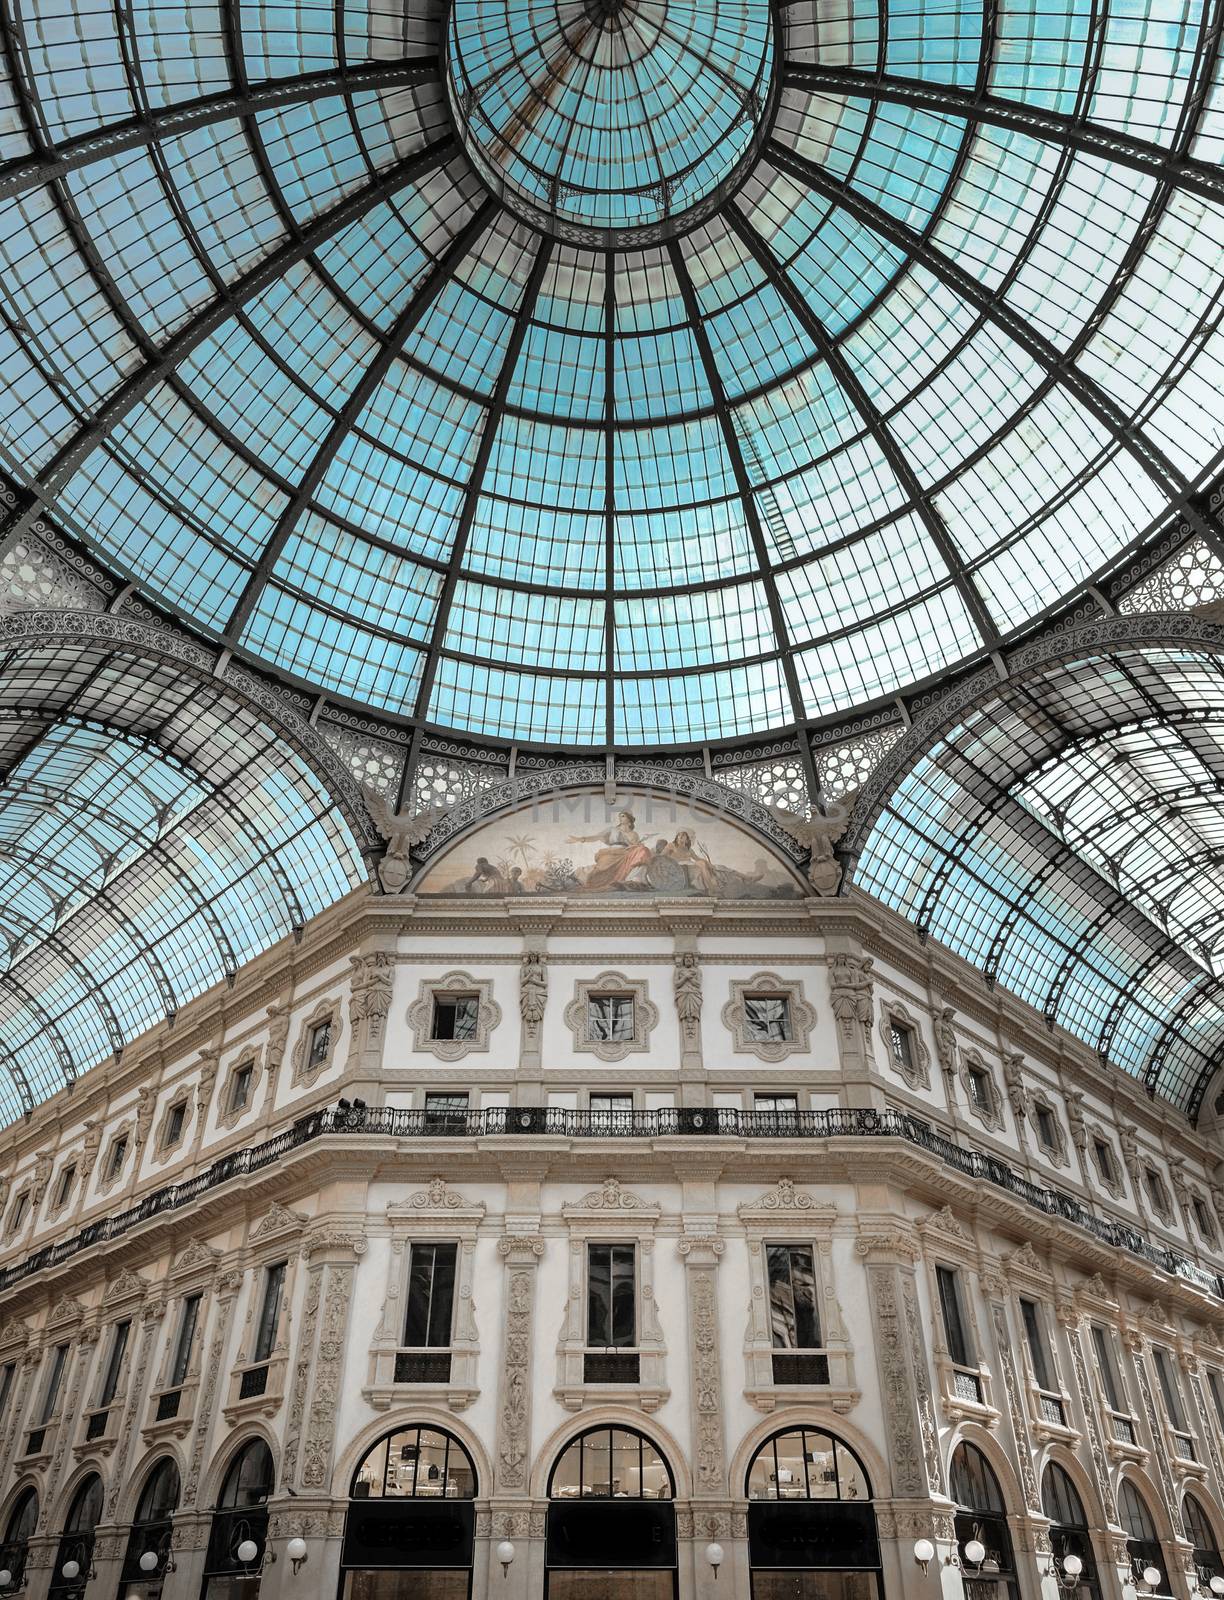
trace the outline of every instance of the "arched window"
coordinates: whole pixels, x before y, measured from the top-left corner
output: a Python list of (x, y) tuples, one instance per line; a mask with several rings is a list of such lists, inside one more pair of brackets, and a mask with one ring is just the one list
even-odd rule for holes
[(28, 1545), (38, 1523), (39, 1502), (36, 1490), (31, 1487), (22, 1491), (14, 1503), (5, 1529), (4, 1540), (0, 1548), (0, 1571), (8, 1571), (13, 1589), (21, 1585), (28, 1554)]
[(634, 1429), (604, 1426), (588, 1430), (571, 1441), (555, 1460), (548, 1483), (549, 1505), (546, 1548), (547, 1600), (580, 1600), (596, 1592), (613, 1600), (673, 1600), (677, 1581), (677, 1550), (673, 1474), (664, 1457), (650, 1440)]
[[(145, 1600), (145, 1596), (156, 1598), (160, 1593), (171, 1545), (172, 1521), (180, 1496), (180, 1479), (177, 1465), (168, 1457), (156, 1463), (147, 1475), (130, 1530), (117, 1600)], [(148, 1560), (151, 1555), (155, 1563), (150, 1566)]]
[(1194, 1561), (1201, 1588), (1207, 1589), (1213, 1576), (1224, 1577), (1224, 1560), (1221, 1556), (1213, 1526), (1204, 1508), (1194, 1495), (1187, 1494), (1183, 1503), (1183, 1518), (1187, 1534), (1194, 1548)]
[(91, 1567), (96, 1525), (102, 1517), (104, 1494), (101, 1478), (93, 1473), (81, 1483), (72, 1499), (59, 1541), (48, 1595), (56, 1600), (73, 1600), (84, 1594)]
[[(1042, 1509), (1051, 1522), (1050, 1537), (1053, 1557), (1062, 1574), (1060, 1591), (1079, 1600), (1102, 1600), (1096, 1573), (1094, 1552), (1083, 1503), (1070, 1477), (1058, 1463), (1049, 1463), (1042, 1478)], [(1064, 1562), (1067, 1555), (1076, 1555), (1083, 1564), (1078, 1583), (1073, 1585), (1065, 1570)]]
[(266, 1544), (268, 1517), (266, 1502), (274, 1487), (274, 1465), (268, 1445), (260, 1439), (251, 1439), (239, 1449), (228, 1467), (213, 1515), (205, 1567), (205, 1577), (202, 1600), (255, 1600), (260, 1590), (260, 1572)]
[(1120, 1523), (1128, 1534), (1127, 1551), (1135, 1579), (1140, 1580), (1145, 1569), (1154, 1568), (1160, 1572), (1160, 1579), (1152, 1594), (1160, 1596), (1169, 1596), (1172, 1592), (1165, 1558), (1154, 1521), (1147, 1505), (1140, 1492), (1129, 1479), (1123, 1479), (1119, 1487), (1118, 1502)]
[(753, 1600), (815, 1600), (833, 1591), (842, 1600), (869, 1600), (882, 1593), (878, 1539), (871, 1487), (865, 1468), (848, 1446), (831, 1434), (803, 1426), (778, 1433), (760, 1447), (747, 1468), (745, 1490), (748, 1500), (748, 1530)]
[(473, 1459), (457, 1438), (441, 1429), (413, 1425), (384, 1436), (371, 1448), (352, 1476), (342, 1559), (344, 1600), (404, 1600), (410, 1596), (428, 1600), (467, 1600), (471, 1584), (478, 1479)]
[(975, 1540), (985, 1545), (986, 1555), (980, 1566), (980, 1577), (993, 1579), (996, 1600), (1018, 1600), (1013, 1549), (1001, 1490), (997, 1478), (982, 1452), (970, 1442), (964, 1440), (957, 1446), (951, 1461), (951, 1493), (959, 1508), (954, 1519), (963, 1570), (971, 1573), (975, 1570), (965, 1555), (965, 1545)]

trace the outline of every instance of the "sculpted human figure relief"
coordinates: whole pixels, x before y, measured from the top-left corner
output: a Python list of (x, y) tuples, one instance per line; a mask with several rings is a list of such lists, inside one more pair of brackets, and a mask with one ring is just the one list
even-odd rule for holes
[(873, 1002), (872, 958), (839, 953), (829, 956), (829, 975), (832, 1009), (840, 1027), (849, 1033), (856, 1023), (869, 1028), (872, 1022)]
[(703, 1003), (702, 976), (696, 953), (691, 950), (676, 954), (673, 984), (677, 1014), (686, 1037), (695, 1038), (699, 1026)]
[(548, 979), (544, 952), (539, 950), (527, 950), (523, 955), (520, 966), (520, 1011), (522, 1019), (530, 1034), (534, 1034), (544, 1019), (546, 1007)]

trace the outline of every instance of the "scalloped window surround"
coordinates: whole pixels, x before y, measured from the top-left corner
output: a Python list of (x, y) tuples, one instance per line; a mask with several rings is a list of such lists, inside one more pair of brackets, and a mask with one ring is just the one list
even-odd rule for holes
[(722, 1021), (731, 1033), (735, 1051), (754, 1055), (764, 1062), (777, 1062), (793, 1054), (806, 1052), (816, 1017), (815, 1010), (806, 999), (800, 979), (786, 979), (773, 972), (760, 972), (745, 980), (731, 980), (729, 999), (722, 1011)]
[(309, 1087), (333, 1065), (342, 1027), (340, 1003), (338, 999), (331, 999), (318, 1004), (304, 1020), (292, 1054), (292, 1085)]
[(884, 1001), (881, 1006), (879, 1030), (885, 1053), (885, 1060), (890, 1070), (898, 1074), (910, 1088), (930, 1088), (930, 1052), (922, 1036), (918, 1021), (900, 1001)]
[(417, 998), (408, 1009), (408, 1020), (413, 1033), (414, 1049), (449, 1062), (460, 1060), (470, 1053), (489, 1051), (492, 1033), (503, 1017), (501, 1008), (492, 997), (492, 980), (476, 978), (464, 971), (454, 970), (437, 979), (421, 979)]
[(621, 972), (605, 971), (588, 980), (582, 978), (575, 983), (574, 997), (565, 1008), (564, 1019), (571, 1032), (575, 1051), (592, 1054), (604, 1061), (617, 1061), (632, 1053), (643, 1052), (649, 1048), (650, 1036), (659, 1019), (658, 1009), (649, 998), (647, 980), (630, 978)]

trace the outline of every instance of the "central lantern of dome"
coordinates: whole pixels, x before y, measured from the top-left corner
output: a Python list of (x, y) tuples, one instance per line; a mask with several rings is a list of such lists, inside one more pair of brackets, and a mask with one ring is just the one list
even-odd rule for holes
[(775, 66), (771, 0), (452, 0), (448, 31), (448, 80), (452, 106), (470, 154), (485, 178), (515, 212), (573, 242), (609, 245), (628, 243), (644, 228), (666, 233), (705, 214), (731, 184), (764, 136)]

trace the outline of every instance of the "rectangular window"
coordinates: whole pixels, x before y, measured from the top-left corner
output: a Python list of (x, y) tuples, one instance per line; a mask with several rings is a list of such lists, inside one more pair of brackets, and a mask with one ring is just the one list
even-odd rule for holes
[(469, 1098), (467, 1093), (426, 1093), (424, 1107), (426, 1129), (466, 1129)]
[(117, 1393), (130, 1334), (131, 1321), (125, 1321), (115, 1325), (109, 1354), (99, 1397), (99, 1407), (107, 1407), (112, 1403)]
[(440, 1041), (462, 1041), (474, 1039), (477, 1033), (479, 1001), (476, 995), (439, 994), (434, 996), (431, 1038)]
[(264, 1278), (264, 1291), (253, 1358), (256, 1363), (267, 1361), (271, 1356), (275, 1343), (287, 1266), (286, 1261), (267, 1267)]
[(913, 1030), (904, 1024), (892, 1021), (889, 1028), (890, 1049), (893, 1062), (903, 1073), (909, 1073), (913, 1071), (915, 1056)]
[(790, 1001), (788, 997), (775, 995), (745, 996), (743, 1002), (745, 1035), (749, 1039), (760, 1042), (790, 1042), (792, 1038), (792, 1027)]
[(29, 1193), (23, 1191), (16, 1199), (14, 1203), (11, 1226), (11, 1230), (15, 1232), (20, 1229), (24, 1222), (29, 1206)]
[(246, 1063), (236, 1069), (233, 1075), (228, 1109), (230, 1113), (238, 1112), (246, 1108), (249, 1103), (254, 1072), (253, 1064)]
[(1158, 1346), (1152, 1348), (1158, 1379), (1168, 1418), (1174, 1430), (1182, 1433), (1186, 1432), (1182, 1409), (1180, 1391), (1169, 1354), (1165, 1349)]
[(16, 1366), (16, 1362), (8, 1362), (0, 1370), (0, 1427), (6, 1419), (7, 1408), (12, 1389)]
[(773, 1347), (783, 1349), (813, 1349), (822, 1347), (822, 1341), (815, 1282), (814, 1253), (811, 1247), (769, 1243), (766, 1247), (770, 1302), (770, 1316)]
[(71, 1193), (77, 1170), (75, 1163), (70, 1163), (62, 1170), (57, 1187), (53, 1204), (56, 1210), (60, 1209), (66, 1205)]
[(636, 1246), (591, 1244), (588, 1247), (587, 1340), (589, 1347), (626, 1348), (636, 1345)]
[(55, 1414), (60, 1389), (67, 1360), (69, 1345), (66, 1343), (56, 1346), (52, 1352), (46, 1385), (37, 1425), (41, 1428), (48, 1424)]
[(635, 1035), (634, 1002), (632, 995), (593, 995), (588, 997), (587, 1023), (588, 1027), (587, 1037), (590, 1042), (633, 1042)]
[(313, 1068), (325, 1065), (331, 1052), (332, 1023), (329, 1019), (314, 1025), (311, 1030), (308, 1057), (308, 1066)]
[(413, 1348), (447, 1347), (451, 1344), (457, 1249), (456, 1243), (415, 1243), (410, 1246), (409, 1281), (404, 1345)]
[(1052, 1362), (1041, 1307), (1035, 1302), (1026, 1298), (1020, 1298), (1020, 1306), (1025, 1335), (1035, 1380), (1040, 1390), (1049, 1392), (1055, 1388), (1052, 1373)]
[(128, 1141), (126, 1136), (120, 1136), (112, 1144), (107, 1173), (109, 1179), (116, 1178), (122, 1170), (125, 1160)]
[(1212, 1369), (1207, 1369), (1207, 1382), (1218, 1424), (1224, 1430), (1224, 1382), (1219, 1371)]
[(1127, 1413), (1129, 1409), (1122, 1391), (1120, 1374), (1117, 1366), (1111, 1333), (1101, 1325), (1092, 1323), (1091, 1334), (1099, 1372), (1107, 1403), (1112, 1412)]
[(1096, 1138), (1093, 1145), (1095, 1157), (1101, 1177), (1107, 1183), (1111, 1184), (1115, 1182), (1115, 1172), (1111, 1148), (1106, 1141)]
[(1145, 1182), (1150, 1200), (1154, 1208), (1159, 1212), (1167, 1211), (1167, 1195), (1162, 1177), (1156, 1169), (1149, 1166), (1144, 1169)]
[(634, 1108), (632, 1095), (610, 1094), (591, 1094), (589, 1102), (589, 1108), (592, 1112), (605, 1113), (632, 1113)]
[(169, 1388), (179, 1388), (187, 1378), (202, 1296), (195, 1293), (184, 1300), (180, 1316), (178, 1335), (170, 1377)]
[(965, 1367), (972, 1365), (972, 1349), (969, 1337), (967, 1320), (964, 1315), (959, 1277), (955, 1269), (937, 1265), (936, 1272), (941, 1311), (950, 1358), (954, 1364)]
[(1192, 1198), (1192, 1205), (1197, 1226), (1202, 1237), (1210, 1241), (1214, 1239), (1215, 1231), (1209, 1210), (1201, 1196), (1195, 1194)]
[(180, 1101), (172, 1105), (168, 1111), (163, 1142), (163, 1147), (168, 1148), (177, 1144), (182, 1136), (185, 1121), (186, 1109), (186, 1101)]
[(989, 1114), (991, 1107), (990, 1085), (987, 1074), (979, 1068), (968, 1067), (968, 1081), (970, 1097), (973, 1105), (979, 1112)]
[(1057, 1140), (1054, 1116), (1051, 1110), (1043, 1105), (1036, 1105), (1035, 1111), (1038, 1139), (1042, 1147), (1048, 1151), (1053, 1151), (1057, 1149)]
[(758, 1112), (765, 1112), (787, 1114), (795, 1114), (798, 1110), (798, 1099), (796, 1095), (790, 1094), (755, 1094), (754, 1099), (754, 1110)]

